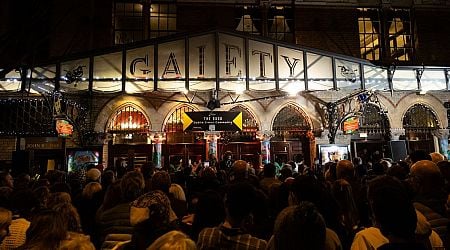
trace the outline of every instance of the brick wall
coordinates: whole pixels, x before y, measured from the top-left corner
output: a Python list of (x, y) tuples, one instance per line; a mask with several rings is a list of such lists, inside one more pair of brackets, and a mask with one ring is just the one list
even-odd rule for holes
[(0, 161), (11, 161), (12, 159), (12, 152), (15, 151), (16, 147), (16, 138), (14, 137), (4, 137), (0, 138)]

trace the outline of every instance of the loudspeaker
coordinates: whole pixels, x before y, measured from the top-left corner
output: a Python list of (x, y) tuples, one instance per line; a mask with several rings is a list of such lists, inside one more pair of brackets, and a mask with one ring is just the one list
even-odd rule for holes
[(404, 160), (407, 156), (408, 154), (407, 150), (406, 141), (402, 140), (397, 140), (395, 141), (390, 141), (390, 146), (392, 158), (393, 161), (396, 162), (400, 160)]
[(220, 108), (220, 101), (218, 99), (214, 99), (214, 98), (210, 100), (209, 100), (206, 107), (211, 110), (214, 110), (216, 108)]
[(30, 154), (28, 151), (22, 150), (18, 150), (20, 151), (14, 151), (12, 155), (12, 171), (13, 175), (22, 174), (20, 173), (25, 173), (29, 174), (30, 170)]

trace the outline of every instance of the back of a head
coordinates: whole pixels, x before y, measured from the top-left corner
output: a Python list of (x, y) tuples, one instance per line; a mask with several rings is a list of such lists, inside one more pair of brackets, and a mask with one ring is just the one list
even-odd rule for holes
[(256, 192), (254, 188), (250, 184), (243, 182), (238, 183), (229, 185), (226, 192), (225, 205), (227, 209), (228, 215), (229, 216), (236, 221), (241, 221), (250, 214), (253, 209), (254, 202), (256, 198)]
[(160, 190), (167, 194), (169, 193), (170, 185), (171, 187), (171, 182), (170, 175), (165, 171), (158, 171), (156, 172), (155, 172), (151, 179), (151, 189), (154, 190)]
[(246, 174), (248, 174), (248, 165), (246, 161), (242, 160), (235, 160), (232, 166), (232, 173), (234, 174), (235, 178), (240, 178), (245, 177)]
[(276, 168), (274, 164), (272, 163), (268, 163), (264, 165), (264, 177), (275, 177), (276, 173)]
[(66, 239), (67, 235), (67, 231), (66, 226), (60, 213), (53, 210), (44, 210), (35, 214), (32, 219), (29, 227), (26, 233), (26, 241), (25, 245), (40, 245), (46, 247), (41, 249), (52, 249), (56, 248), (62, 240)]
[(354, 166), (352, 162), (348, 160), (342, 160), (338, 162), (336, 166), (336, 173), (337, 179), (346, 179), (348, 180), (353, 178), (355, 174)]
[(442, 153), (436, 152), (432, 152), (434, 153), (430, 153), (431, 159), (433, 162), (437, 164), (438, 162), (443, 161), (445, 160), (444, 155), (440, 154)]
[(101, 191), (102, 189), (102, 187), (100, 183), (96, 182), (89, 182), (84, 188), (82, 192), (82, 194), (83, 198), (88, 199), (92, 199), (95, 193), (97, 193)]
[(431, 161), (432, 159), (431, 157), (426, 151), (422, 150), (415, 150), (417, 151), (413, 151), (409, 156), (410, 159), (412, 163), (413, 164), (419, 161), (423, 160), (427, 160)]
[(121, 193), (122, 191), (122, 196), (125, 201), (132, 201), (134, 200), (141, 195), (144, 189), (145, 184), (144, 179), (141, 173), (134, 171), (130, 171), (125, 174), (122, 178), (120, 183)]
[(394, 177), (386, 176), (381, 176), (370, 181), (368, 191), (368, 198), (376, 223), (379, 227), (383, 235), (388, 238), (392, 237), (396, 237), (407, 240), (410, 240), (414, 239), (417, 220), (416, 213), (411, 199), (410, 199), (406, 189), (402, 183)]
[(82, 230), (81, 225), (80, 218), (76, 208), (70, 203), (61, 203), (51, 208), (55, 211), (59, 213), (62, 217), (68, 231), (79, 232)]
[(12, 212), (9, 210), (2, 207), (0, 207), (0, 245), (4, 237), (8, 235), (8, 230), (10, 223), (11, 225), (12, 217)]
[(196, 244), (187, 236), (183, 233), (179, 231), (170, 231), (160, 237), (147, 248), (147, 250), (170, 250), (174, 249), (179, 250), (196, 250)]
[(288, 207), (281, 211), (277, 217), (274, 226), (274, 245), (276, 250), (295, 250), (299, 249), (316, 250), (324, 250), (326, 234), (326, 229), (325, 222), (323, 218), (312, 203), (308, 202), (302, 202), (298, 205)]
[(437, 192), (443, 185), (443, 178), (440, 172), (439, 167), (433, 162), (429, 160), (422, 160), (418, 161), (411, 166), (410, 173), (412, 180), (419, 189), (425, 192), (428, 192), (436, 190)]

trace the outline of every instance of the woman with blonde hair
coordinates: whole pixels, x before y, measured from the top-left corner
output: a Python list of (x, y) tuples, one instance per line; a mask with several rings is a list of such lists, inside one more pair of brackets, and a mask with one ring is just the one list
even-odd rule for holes
[(100, 183), (96, 182), (89, 182), (84, 188), (82, 192), (82, 197), (86, 199), (92, 199), (95, 194), (101, 191), (102, 191), (102, 187)]
[(172, 249), (179, 250), (197, 250), (196, 245), (188, 236), (183, 233), (179, 231), (174, 230), (167, 233), (158, 238), (158, 239), (147, 248), (147, 250), (174, 250)]

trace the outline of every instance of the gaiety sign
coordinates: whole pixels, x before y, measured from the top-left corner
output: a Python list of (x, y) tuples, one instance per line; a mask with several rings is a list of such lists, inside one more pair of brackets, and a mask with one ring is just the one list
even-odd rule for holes
[(183, 131), (238, 131), (242, 130), (242, 112), (213, 111), (207, 111), (203, 112), (186, 112), (182, 114)]

